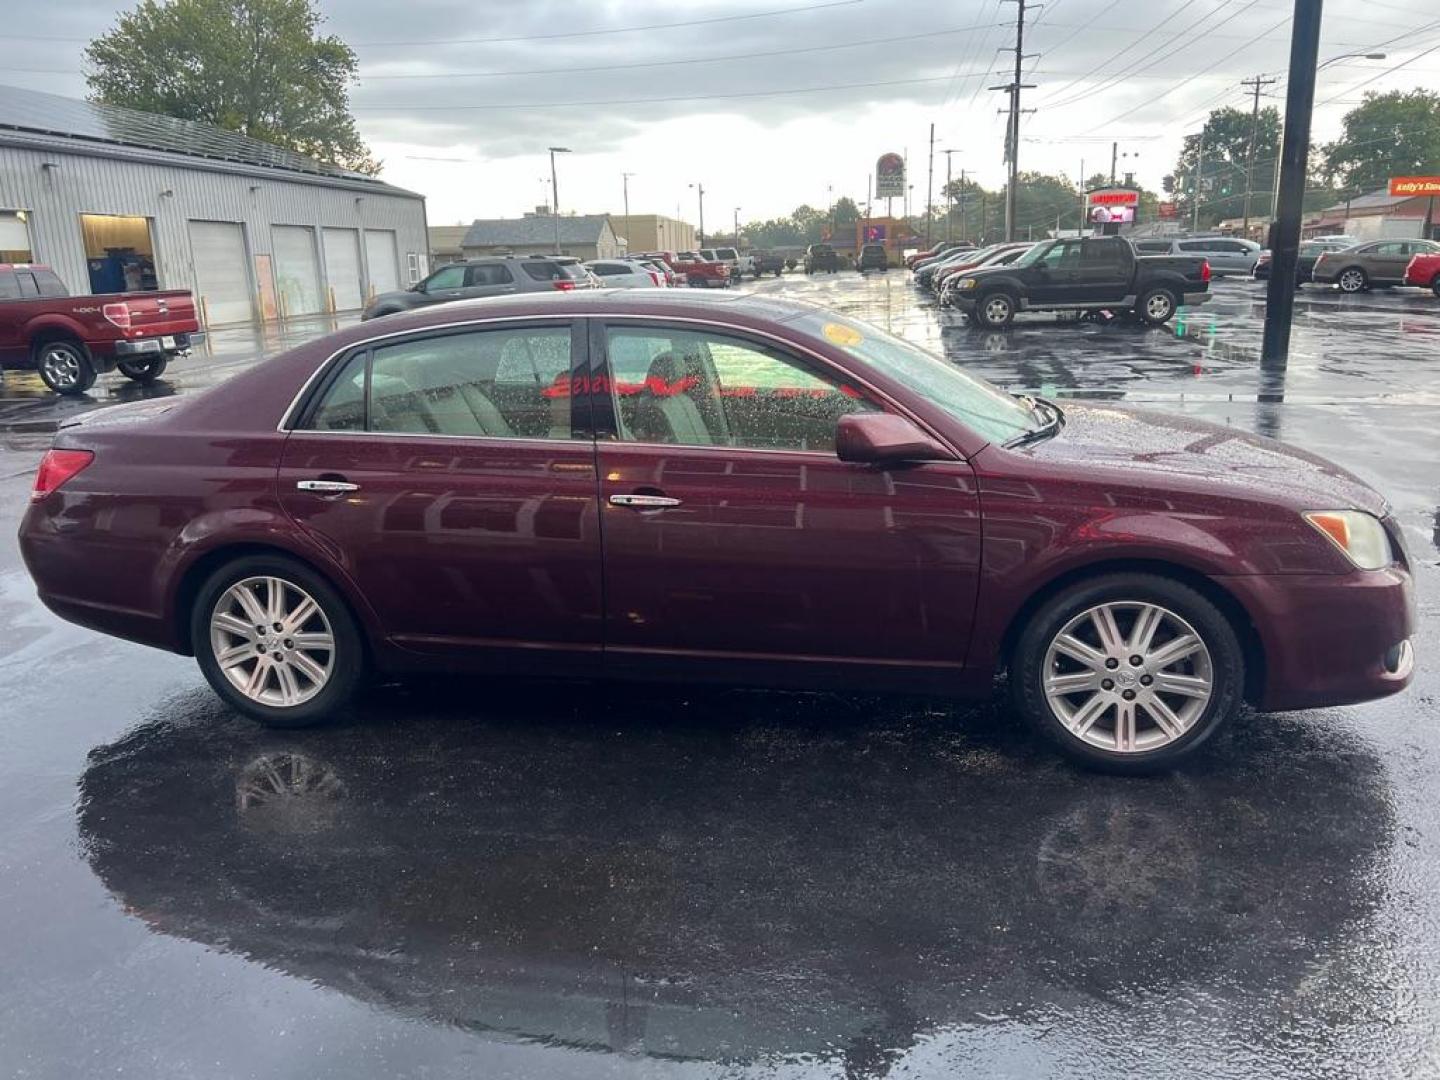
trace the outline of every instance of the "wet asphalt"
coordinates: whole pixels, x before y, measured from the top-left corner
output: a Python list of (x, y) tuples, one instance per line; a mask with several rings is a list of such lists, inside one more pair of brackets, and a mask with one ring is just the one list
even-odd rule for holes
[[(1402, 289), (1354, 298), (1302, 291), (1289, 368), (1263, 371), (1257, 357), (1264, 295), (1247, 282), (1220, 282), (1216, 300), (1165, 331), (1028, 318), (1008, 334), (977, 333), (913, 293), (904, 274), (761, 283), (883, 324), (1012, 389), (1126, 400), (1284, 438), (1347, 465), (1391, 497), (1418, 567), (1421, 625), (1417, 682), (1404, 696), (1355, 708), (1243, 717), (1187, 769), (1143, 780), (1096, 776), (1058, 762), (1003, 709), (886, 698), (433, 680), (377, 688), (343, 727), (271, 734), (223, 709), (190, 662), (62, 624), (37, 604), (12, 539), (0, 543), (0, 1077), (1114, 1077), (1428, 1077), (1440, 1073), (1440, 685), (1433, 659), (1440, 645), (1440, 302)], [(13, 537), (37, 459), (59, 415), (147, 393), (191, 393), (324, 326), (316, 322), (276, 332), (221, 331), (148, 392), (107, 375), (87, 401), (58, 403), (23, 374), (0, 385), (0, 532)]]

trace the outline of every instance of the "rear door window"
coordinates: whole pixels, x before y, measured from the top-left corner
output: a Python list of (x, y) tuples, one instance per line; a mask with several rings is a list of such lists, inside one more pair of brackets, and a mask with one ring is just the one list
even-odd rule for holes
[(509, 268), (502, 264), (481, 264), (468, 267), (468, 286), (474, 287), (506, 284), (514, 281), (513, 276)]
[(40, 291), (34, 273), (30, 271), (17, 271), (17, 277), (21, 298), (35, 298), (40, 296)]

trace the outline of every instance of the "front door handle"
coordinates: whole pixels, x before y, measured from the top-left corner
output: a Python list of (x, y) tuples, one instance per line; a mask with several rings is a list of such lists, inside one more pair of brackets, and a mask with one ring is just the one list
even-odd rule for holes
[(311, 479), (296, 481), (297, 490), (327, 495), (337, 495), (360, 490), (358, 484), (337, 480)]
[(609, 496), (609, 501), (612, 505), (640, 509), (659, 509), (675, 507), (682, 505), (680, 499), (658, 495), (638, 494), (617, 494)]

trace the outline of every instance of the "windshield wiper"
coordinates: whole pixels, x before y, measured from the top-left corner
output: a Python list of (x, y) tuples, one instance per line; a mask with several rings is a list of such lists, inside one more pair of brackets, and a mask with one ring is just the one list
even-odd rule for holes
[(1032, 414), (1041, 418), (1042, 422), (1039, 426), (1020, 433), (1004, 443), (1004, 448), (1011, 449), (1033, 444), (1054, 436), (1063, 427), (1065, 420), (1062, 410), (1054, 403), (1046, 399), (1021, 394), (1018, 399), (1030, 407)]

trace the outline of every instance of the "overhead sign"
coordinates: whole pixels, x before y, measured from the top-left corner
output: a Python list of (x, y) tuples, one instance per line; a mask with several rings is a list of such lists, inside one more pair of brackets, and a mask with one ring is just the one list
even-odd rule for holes
[(905, 161), (901, 155), (894, 153), (885, 153), (877, 160), (876, 171), (875, 198), (903, 198), (905, 194)]
[(1130, 223), (1134, 222), (1139, 200), (1139, 190), (1124, 188), (1105, 188), (1089, 192), (1086, 197), (1087, 208), (1086, 212), (1087, 220), (1093, 224), (1122, 223)]
[(1389, 192), (1391, 196), (1440, 196), (1440, 176), (1410, 176), (1408, 177), (1391, 177), (1389, 183)]

